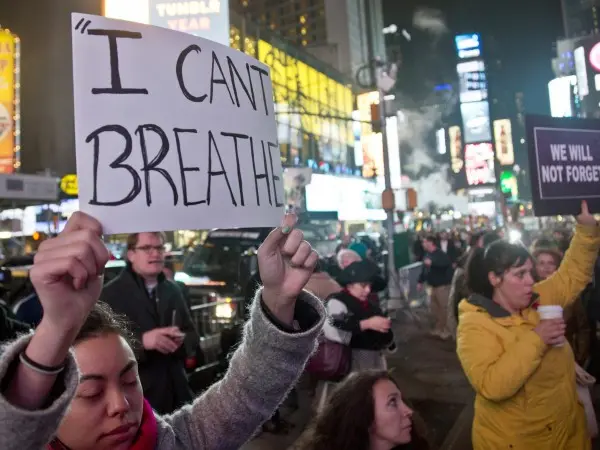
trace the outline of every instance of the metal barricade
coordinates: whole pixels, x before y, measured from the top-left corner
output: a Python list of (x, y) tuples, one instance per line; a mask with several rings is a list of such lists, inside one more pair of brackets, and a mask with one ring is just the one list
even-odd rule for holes
[(234, 330), (244, 322), (244, 310), (243, 306), (244, 298), (241, 297), (237, 298), (227, 298), (226, 300), (212, 301), (191, 306), (191, 316), (200, 338), (200, 345), (204, 358), (204, 365), (196, 370), (202, 370), (206, 368), (218, 365), (222, 351), (221, 347), (222, 333), (228, 330)]
[(419, 324), (423, 321), (419, 313), (423, 306), (426, 306), (426, 293), (417, 289), (418, 282), (423, 266), (422, 262), (417, 262), (412, 264), (404, 266), (397, 270), (396, 275), (401, 298), (397, 299), (389, 299), (387, 303), (387, 310), (389, 317), (398, 318), (398, 313), (404, 314), (412, 319), (415, 323)]
[(419, 292), (417, 288), (419, 278), (423, 269), (423, 262), (414, 262), (416, 263), (401, 267), (397, 272), (401, 291), (404, 297), (409, 303), (415, 300), (421, 299), (423, 296), (423, 291)]

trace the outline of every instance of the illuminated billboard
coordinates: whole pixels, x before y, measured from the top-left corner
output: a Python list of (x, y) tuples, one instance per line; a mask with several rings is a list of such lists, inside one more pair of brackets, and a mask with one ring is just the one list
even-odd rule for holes
[(587, 67), (585, 55), (585, 47), (578, 47), (574, 52), (575, 69), (577, 78), (579, 97), (583, 99), (585, 96), (589, 95), (589, 84), (587, 72)]
[(589, 57), (588, 57), (590, 65), (595, 71), (600, 72), (600, 42), (599, 42), (595, 44), (594, 44), (589, 53)]
[(494, 151), (491, 143), (480, 143), (476, 144), (467, 144), (465, 147), (465, 167), (468, 186), (473, 186), (491, 184), (496, 182), (494, 160)]
[(518, 182), (516, 177), (512, 170), (504, 170), (500, 175), (500, 187), (502, 192), (508, 195), (508, 199), (514, 200), (518, 198)]
[(462, 62), (457, 64), (457, 73), (460, 74), (472, 72), (476, 72), (485, 71), (485, 65), (484, 61), (480, 60), (475, 60), (471, 61)]
[(548, 84), (551, 115), (553, 117), (573, 117), (574, 114), (572, 101), (573, 97), (573, 87), (577, 85), (577, 77), (573, 75), (553, 79)]
[(492, 140), (490, 121), (489, 104), (486, 100), (481, 102), (464, 103), (460, 106), (463, 123), (464, 137), (464, 142), (467, 144)]
[(460, 59), (475, 58), (481, 56), (481, 39), (479, 34), (476, 33), (472, 34), (464, 34), (455, 36), (455, 43), (457, 52)]
[(211, 0), (171, 2), (162, 0), (148, 0), (150, 24), (188, 33), (214, 41), (229, 47), (230, 38), (229, 17), (229, 0)]
[(362, 167), (364, 163), (361, 141), (362, 131), (362, 125), (360, 121), (360, 111), (356, 110), (352, 112), (353, 125), (354, 145), (354, 162), (357, 167)]
[(485, 71), (485, 65), (483, 61), (478, 60), (476, 61), (472, 61), (460, 63), (457, 66), (457, 70), (459, 81), (459, 94), (461, 103), (476, 102), (487, 100), (488, 96), (488, 88), (487, 77)]
[(172, 2), (161, 0), (104, 0), (104, 16), (111, 18), (159, 26), (195, 35), (229, 46), (230, 42), (229, 9), (229, 0), (205, 0)]
[(19, 50), (19, 39), (7, 30), (0, 30), (0, 174), (13, 173), (19, 165), (18, 154), (20, 147), (20, 133), (19, 124), (20, 120), (19, 99)]
[(103, 0), (104, 9), (103, 14), (105, 17), (123, 20), (145, 24), (149, 24), (149, 19), (148, 0)]
[(442, 128), (436, 131), (436, 146), (438, 154), (446, 154), (447, 152), (446, 137), (445, 130), (446, 129)]
[[(293, 128), (293, 122), (298, 121), (301, 125), (297, 130), (314, 135), (325, 149), (328, 143), (334, 145), (334, 159), (345, 162), (348, 148), (354, 147), (354, 135), (352, 121), (336, 120), (333, 116), (352, 118), (354, 98), (351, 87), (337, 81), (284, 51), (263, 40), (258, 40), (256, 58), (270, 67), (275, 104), (279, 111), (292, 109), (297, 112), (288, 122)], [(368, 94), (357, 101), (360, 120), (370, 122), (370, 104), (376, 96), (378, 102), (378, 92)], [(368, 123), (363, 125), (362, 136), (372, 133), (371, 127)], [(285, 114), (278, 114), (278, 121), (285, 121)]]
[(449, 141), (451, 164), (452, 171), (457, 175), (462, 170), (464, 165), (462, 151), (463, 146), (461, 130), (459, 126), (453, 126), (448, 129)]
[(493, 121), (495, 146), (496, 152), (496, 157), (502, 167), (514, 164), (514, 149), (513, 145), (511, 121), (508, 119), (502, 119)]

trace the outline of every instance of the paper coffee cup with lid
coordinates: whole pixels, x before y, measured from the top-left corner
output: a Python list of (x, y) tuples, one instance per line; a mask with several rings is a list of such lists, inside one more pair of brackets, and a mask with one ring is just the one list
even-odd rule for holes
[[(544, 305), (538, 307), (537, 311), (541, 320), (564, 319), (563, 310), (562, 306), (558, 305)], [(553, 345), (556, 347), (560, 347), (564, 346), (564, 339), (563, 342), (559, 344)]]

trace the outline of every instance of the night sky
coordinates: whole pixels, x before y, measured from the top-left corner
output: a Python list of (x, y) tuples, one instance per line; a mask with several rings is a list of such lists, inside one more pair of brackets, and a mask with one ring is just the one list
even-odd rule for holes
[[(456, 34), (467, 32), (480, 32), (482, 37), (486, 59), (500, 60), (503, 69), (500, 81), (496, 80), (496, 87), (512, 97), (515, 92), (524, 92), (526, 110), (530, 113), (549, 114), (547, 82), (554, 77), (551, 68), (551, 60), (553, 56), (553, 43), (564, 34), (561, 17), (560, 0), (504, 0), (500, 1), (448, 0), (383, 0), (385, 25), (395, 23), (401, 29), (406, 28), (412, 36), (410, 43), (400, 36), (396, 38), (403, 56), (400, 89), (411, 94), (416, 104), (428, 95), (432, 87), (441, 82), (456, 82), (454, 68), (456, 62), (452, 38)], [(413, 25), (414, 11), (421, 6), (438, 10), (444, 15), (449, 32), (435, 37), (432, 33), (416, 30)]]

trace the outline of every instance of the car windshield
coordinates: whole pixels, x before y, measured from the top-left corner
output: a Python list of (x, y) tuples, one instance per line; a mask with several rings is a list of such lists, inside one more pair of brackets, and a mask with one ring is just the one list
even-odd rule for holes
[(251, 247), (257, 247), (257, 244), (253, 242), (236, 240), (228, 240), (224, 239), (213, 242), (208, 242), (196, 248), (191, 255), (189, 255), (184, 264), (183, 271), (189, 275), (194, 276), (236, 277), (238, 272), (240, 256), (245, 251)]

